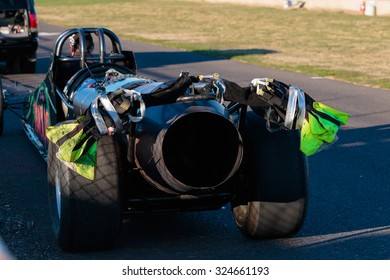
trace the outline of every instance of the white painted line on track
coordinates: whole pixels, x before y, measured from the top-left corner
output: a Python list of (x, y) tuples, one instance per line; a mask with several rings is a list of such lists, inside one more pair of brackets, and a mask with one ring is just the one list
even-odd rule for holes
[(39, 36), (47, 37), (52, 36), (57, 36), (61, 33), (59, 32), (39, 32)]
[(326, 79), (323, 77), (313, 76), (315, 77), (311, 77), (311, 79), (315, 80), (320, 79)]

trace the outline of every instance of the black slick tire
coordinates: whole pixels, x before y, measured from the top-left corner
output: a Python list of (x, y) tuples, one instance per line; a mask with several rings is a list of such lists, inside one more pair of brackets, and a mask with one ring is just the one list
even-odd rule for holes
[(288, 237), (297, 233), (302, 226), (305, 216), (307, 203), (308, 173), (307, 158), (299, 149), (300, 140), (299, 131), (282, 131), (271, 133), (267, 130), (263, 119), (251, 111), (248, 115), (243, 133), (244, 147), (244, 156), (240, 176), (240, 183), (236, 195), (231, 204), (234, 218), (239, 229), (249, 237), (258, 238), (273, 238)]
[(121, 178), (119, 151), (114, 137), (110, 136), (104, 136), (98, 140), (97, 155), (96, 177), (94, 181), (88, 180), (67, 167), (67, 166), (55, 156), (59, 148), (54, 144), (49, 142), (48, 157), (48, 172), (49, 198), (50, 210), (55, 236), (61, 249), (65, 251), (85, 251), (109, 249), (114, 245), (122, 223), (121, 210), (122, 201)]

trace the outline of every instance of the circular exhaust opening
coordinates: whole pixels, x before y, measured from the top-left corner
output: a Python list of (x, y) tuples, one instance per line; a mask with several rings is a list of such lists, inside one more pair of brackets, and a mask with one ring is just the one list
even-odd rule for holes
[(227, 180), (237, 168), (241, 160), (242, 152), (242, 142), (239, 133), (231, 122), (222, 116), (206, 112), (199, 112), (184, 116), (175, 122), (168, 130), (165, 135), (162, 147), (163, 157), (166, 167), (175, 178), (183, 184), (195, 188), (204, 188), (216, 186)]

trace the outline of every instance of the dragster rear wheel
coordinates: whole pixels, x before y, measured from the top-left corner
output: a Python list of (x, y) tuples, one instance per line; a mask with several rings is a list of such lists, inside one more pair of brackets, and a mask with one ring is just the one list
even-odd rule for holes
[(86, 179), (69, 168), (55, 156), (59, 148), (54, 144), (49, 142), (48, 161), (48, 172), (49, 194), (50, 211), (52, 219), (55, 236), (61, 249), (65, 251), (83, 251), (107, 249), (113, 246), (120, 229), (122, 221), (121, 210), (122, 203), (121, 198), (122, 192), (121, 188), (120, 163), (119, 152), (114, 137), (108, 136), (104, 136), (98, 140), (97, 155), (96, 177), (94, 181)]
[(241, 171), (240, 182), (236, 196), (232, 201), (232, 209), (236, 224), (242, 232), (250, 237), (259, 238), (274, 238), (287, 237), (297, 233), (300, 229), (304, 221), (307, 202), (308, 174), (307, 157), (299, 150), (300, 142), (299, 131), (282, 131), (271, 133), (267, 130), (264, 120), (253, 112), (248, 112), (245, 128), (243, 133), (244, 147), (244, 159)]

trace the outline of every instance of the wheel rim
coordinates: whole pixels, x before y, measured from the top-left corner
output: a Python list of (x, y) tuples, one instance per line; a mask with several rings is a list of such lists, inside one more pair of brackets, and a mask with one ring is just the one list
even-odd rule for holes
[(57, 169), (55, 176), (55, 189), (56, 199), (57, 211), (58, 217), (60, 220), (61, 210), (61, 186), (59, 178), (59, 173)]
[(233, 212), (236, 224), (240, 227), (243, 227), (247, 218), (248, 214), (248, 205), (239, 205), (233, 208)]

